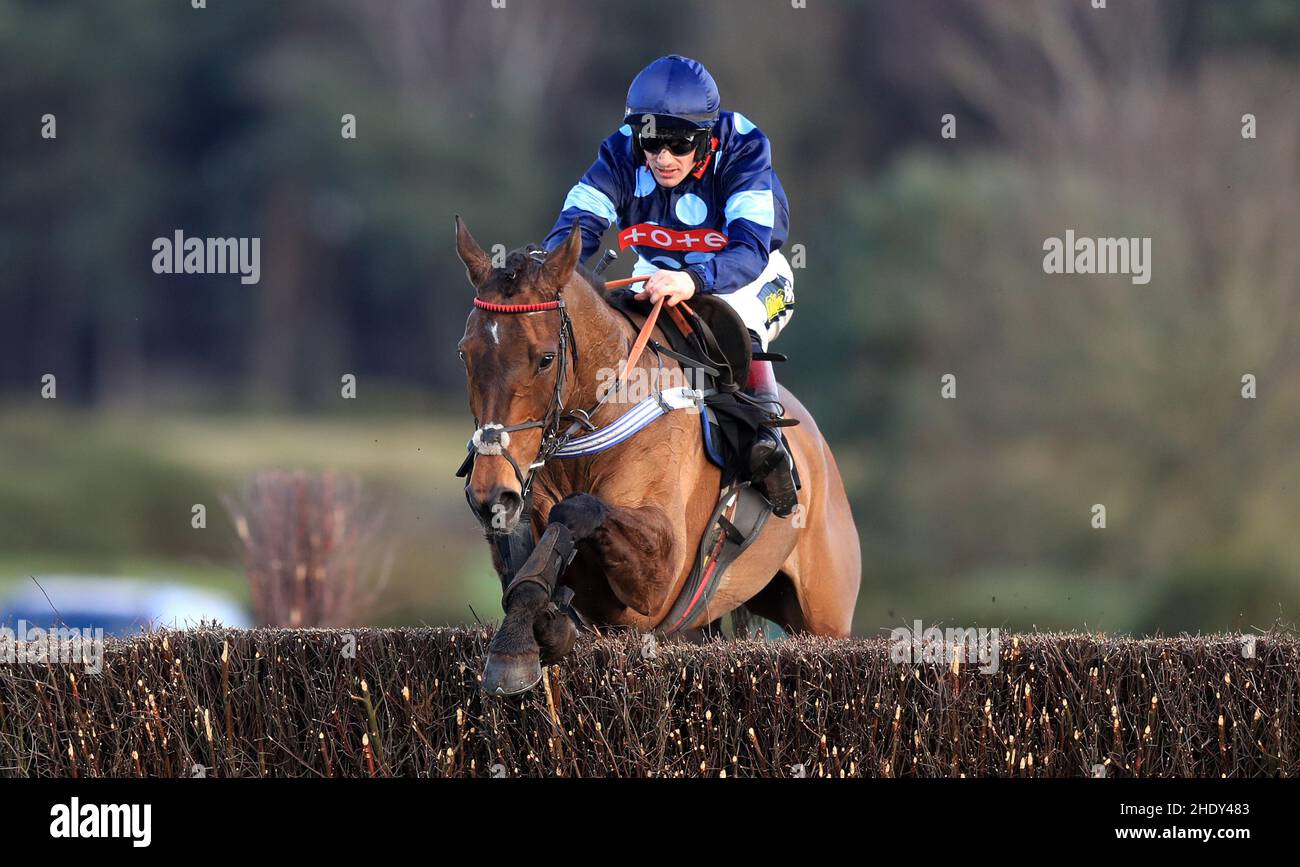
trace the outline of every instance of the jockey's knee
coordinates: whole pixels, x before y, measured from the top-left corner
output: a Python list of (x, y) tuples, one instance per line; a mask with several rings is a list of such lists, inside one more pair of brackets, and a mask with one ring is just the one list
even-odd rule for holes
[(794, 303), (793, 278), (788, 265), (778, 251), (772, 254), (767, 268), (752, 282), (731, 293), (719, 296), (733, 308), (749, 331), (755, 351), (765, 351), (793, 316)]

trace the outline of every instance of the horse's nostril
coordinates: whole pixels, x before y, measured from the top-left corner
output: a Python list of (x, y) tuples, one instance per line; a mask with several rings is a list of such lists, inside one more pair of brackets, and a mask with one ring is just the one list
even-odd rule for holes
[(504, 490), (498, 495), (497, 502), (507, 514), (513, 515), (519, 508), (522, 504), (522, 498), (520, 493), (510, 490)]
[(480, 514), (485, 522), (494, 527), (503, 528), (515, 518), (522, 504), (522, 497), (520, 493), (506, 488), (498, 487), (480, 505)]

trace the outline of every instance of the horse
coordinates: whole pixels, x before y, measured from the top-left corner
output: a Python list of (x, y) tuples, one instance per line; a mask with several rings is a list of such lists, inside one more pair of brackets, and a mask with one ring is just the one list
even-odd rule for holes
[[(502, 581), (504, 618), (488, 645), (481, 688), (492, 695), (526, 692), (541, 680), (541, 667), (561, 660), (575, 646), (579, 625), (566, 609), (590, 626), (623, 626), (650, 633), (661, 625), (692, 570), (697, 545), (718, 501), (722, 471), (706, 457), (698, 414), (669, 411), (620, 444), (586, 457), (550, 458), (564, 423), (578, 418), (588, 430), (613, 423), (628, 406), (599, 399), (611, 376), (630, 360), (638, 329), (605, 298), (604, 281), (579, 264), (583, 242), (576, 221), (568, 239), (549, 253), (515, 249), (498, 268), (456, 216), (456, 248), (476, 297), (457, 350), (465, 366), (469, 404), (476, 424), (465, 494), (490, 543), (529, 536), (531, 553), (523, 565), (508, 562), (509, 545), (491, 544), (493, 564)], [(740, 607), (791, 632), (847, 638), (861, 581), (859, 540), (836, 460), (808, 410), (783, 386), (780, 395), (787, 417), (799, 420), (786, 434), (802, 485), (794, 517), (768, 520), (758, 536), (724, 573), (714, 595), (685, 628), (697, 638), (722, 616)], [(652, 377), (677, 364), (672, 358), (642, 356), (625, 373)], [(656, 324), (658, 342), (669, 343)], [(556, 605), (559, 591), (569, 604)]]

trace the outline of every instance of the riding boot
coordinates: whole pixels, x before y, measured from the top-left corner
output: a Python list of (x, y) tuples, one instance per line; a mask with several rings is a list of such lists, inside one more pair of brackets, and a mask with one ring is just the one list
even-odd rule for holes
[[(773, 508), (773, 514), (782, 518), (790, 516), (797, 504), (797, 490), (793, 475), (793, 460), (780, 434), (769, 425), (763, 424), (756, 429), (756, 437), (750, 452), (750, 470), (752, 480), (760, 486)], [(771, 360), (754, 360), (751, 365), (748, 383), (744, 391), (775, 418), (783, 416), (783, 408), (779, 401), (777, 387)]]

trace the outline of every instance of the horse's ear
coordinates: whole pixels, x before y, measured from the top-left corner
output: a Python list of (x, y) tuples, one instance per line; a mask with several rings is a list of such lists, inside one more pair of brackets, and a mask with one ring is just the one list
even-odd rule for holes
[(567, 284), (581, 256), (583, 242), (581, 230), (576, 217), (566, 241), (552, 251), (543, 267), (543, 283), (549, 287), (558, 290)]
[(482, 288), (492, 270), (492, 264), (490, 258), (474, 239), (458, 214), (455, 219), (456, 233), (456, 243), (458, 255), (466, 267), (468, 278), (476, 291)]

